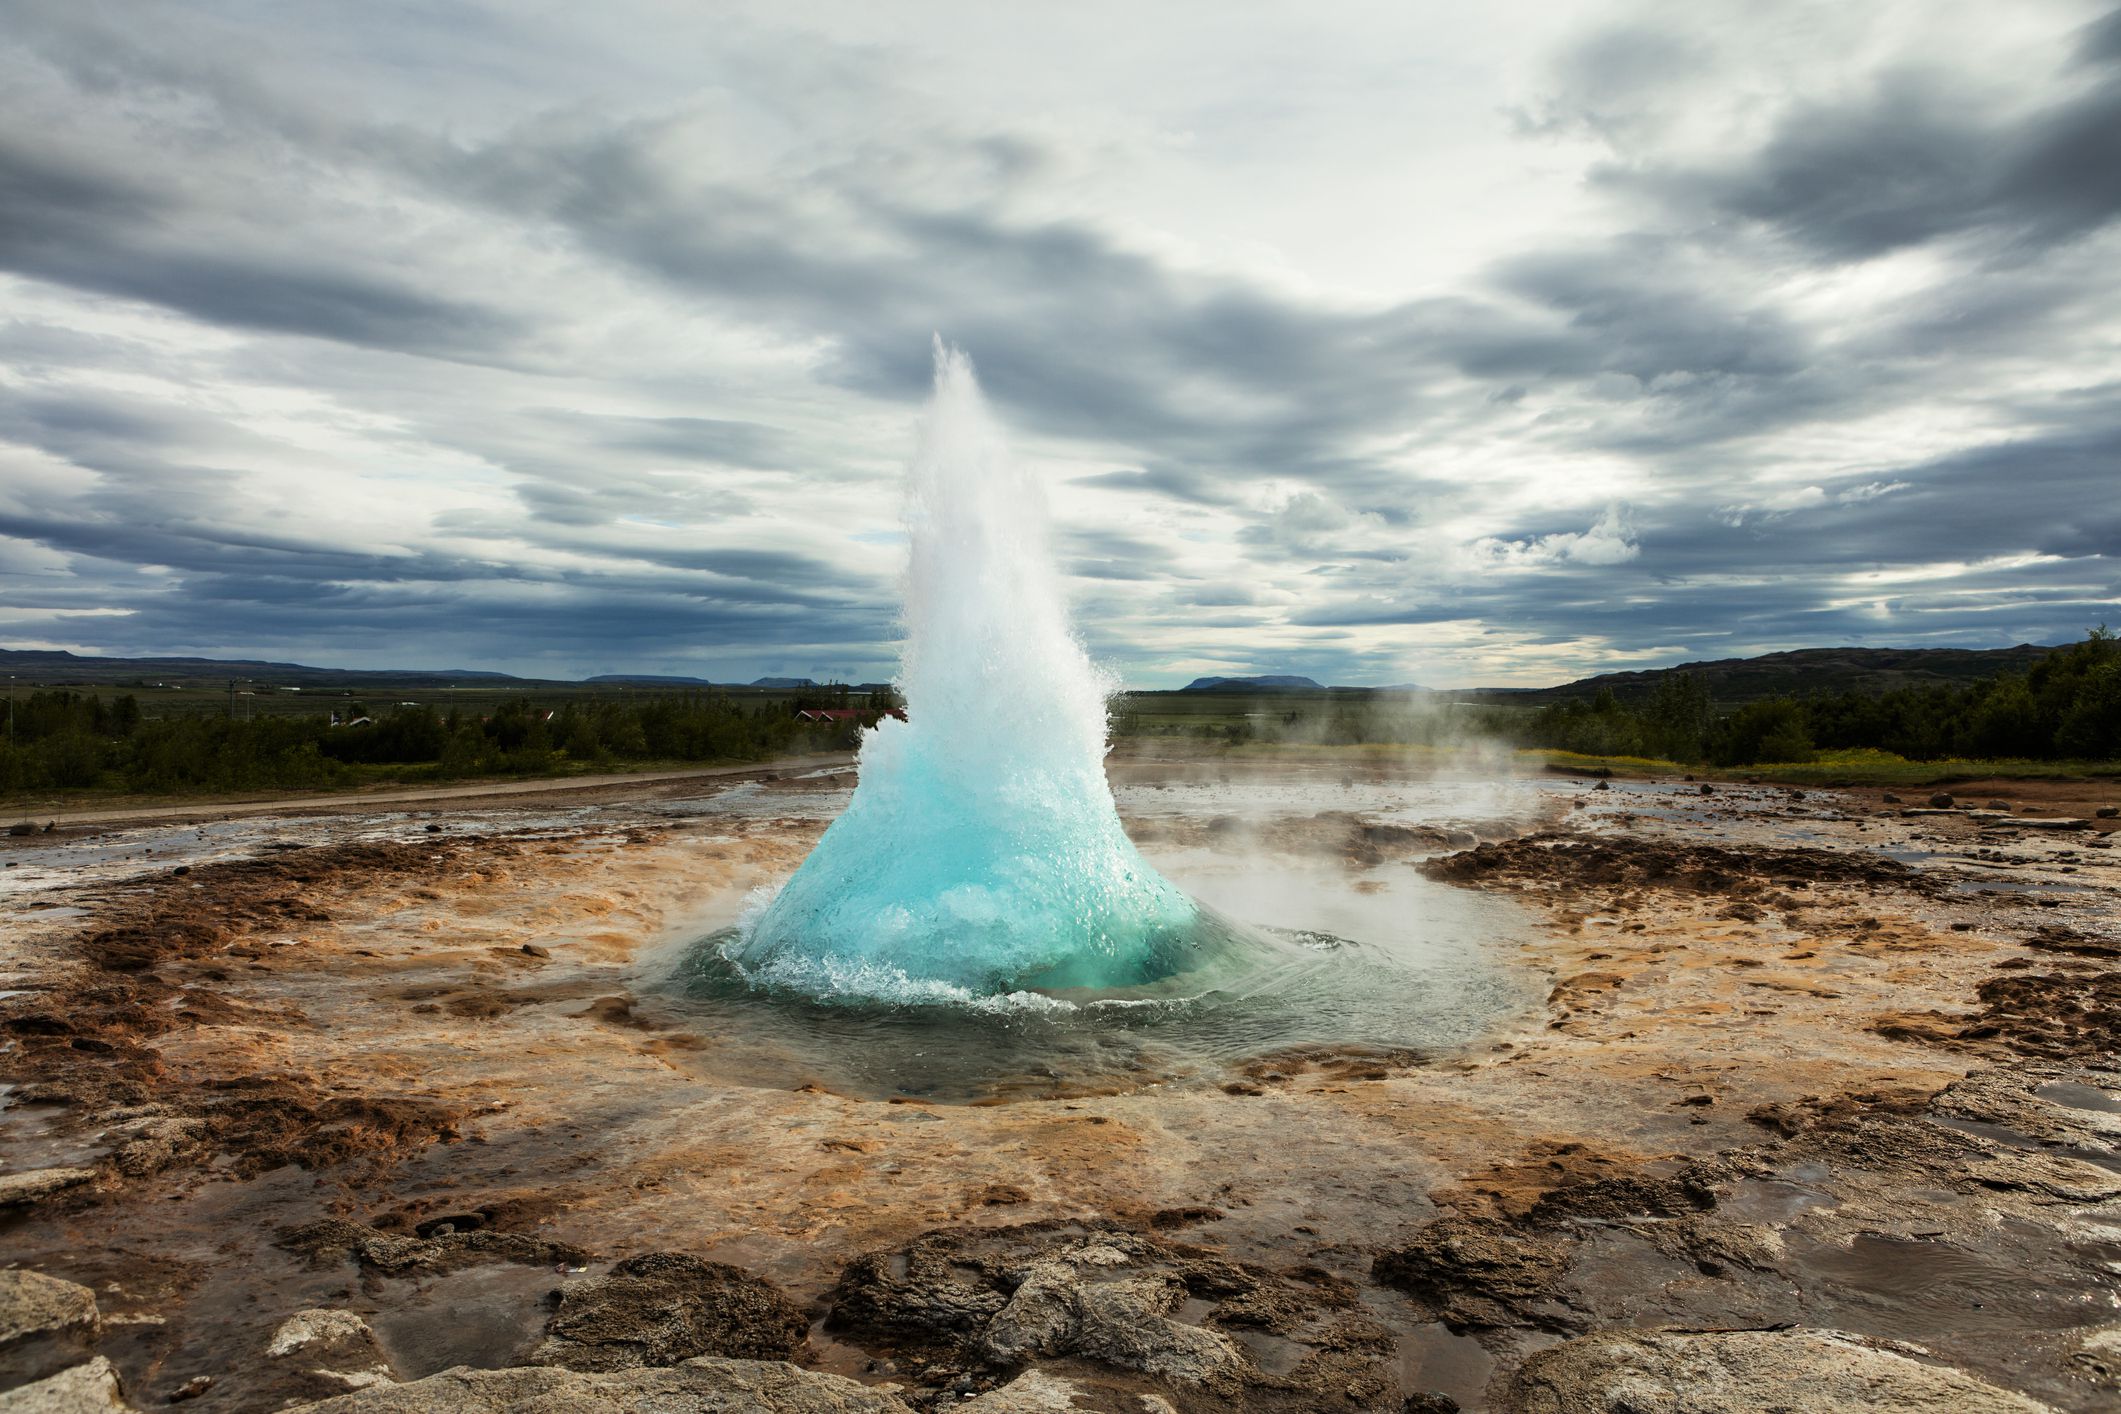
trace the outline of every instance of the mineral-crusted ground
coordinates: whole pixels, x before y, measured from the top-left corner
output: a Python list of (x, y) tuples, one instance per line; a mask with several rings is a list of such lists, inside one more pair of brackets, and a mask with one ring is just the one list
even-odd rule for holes
[(1473, 1044), (1295, 1048), (1222, 1066), (952, 1102), (841, 1093), (801, 1073), (801, 1037), (762, 1062), (759, 1039), (705, 1029), (661, 983), (671, 948), (733, 919), (750, 890), (791, 870), (845, 792), (831, 773), (597, 798), (471, 802), (463, 810), (96, 825), (5, 842), (5, 996), (0, 998), (0, 1400), (227, 1410), (599, 1409), (1602, 1410), (1813, 1408), (2105, 1410), (2121, 1398), (2121, 898), (2098, 785), (1980, 783), (1962, 795), (2011, 809), (1905, 808), (1876, 794), (1552, 778), (1497, 793), (1437, 791), (1385, 760), (1317, 757), (1130, 762), (1116, 769), (1128, 823), (1155, 860), (1300, 860), (1355, 896), (1425, 884), (1513, 901), (1494, 962), (1540, 984)]

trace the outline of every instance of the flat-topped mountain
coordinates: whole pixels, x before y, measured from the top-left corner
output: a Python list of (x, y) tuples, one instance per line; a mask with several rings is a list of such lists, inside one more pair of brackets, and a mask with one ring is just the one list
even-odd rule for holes
[(1246, 677), (1199, 677), (1180, 690), (1188, 692), (1252, 691), (1323, 691), (1322, 685), (1308, 677), (1284, 675), (1262, 675)]

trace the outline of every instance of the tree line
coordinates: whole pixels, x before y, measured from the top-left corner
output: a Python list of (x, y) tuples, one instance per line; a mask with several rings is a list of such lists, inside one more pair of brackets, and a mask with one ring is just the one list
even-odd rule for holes
[(1807, 761), (1823, 750), (1871, 748), (1922, 761), (1961, 757), (2108, 760), (2121, 756), (2121, 644), (2103, 625), (2084, 640), (2047, 654), (2024, 673), (2009, 672), (1975, 682), (1766, 699), (1718, 714), (1703, 680), (1690, 674), (1668, 673), (1643, 702), (1625, 705), (1604, 689), (1594, 699), (1559, 702), (1504, 730), (1522, 744), (1596, 755), (1623, 755), (1726, 766)]
[(710, 690), (566, 701), (547, 707), (528, 697), (507, 699), (483, 715), (426, 706), (396, 707), (371, 718), (359, 702), (340, 708), (341, 726), (323, 714), (264, 715), (243, 720), (204, 716), (147, 717), (131, 695), (105, 699), (84, 692), (38, 691), (14, 703), (12, 740), (0, 744), (0, 793), (99, 788), (150, 794), (347, 786), (382, 775), (417, 780), (552, 773), (572, 765), (605, 766), (644, 761), (703, 763), (756, 761), (795, 750), (851, 745), (853, 730), (841, 724), (816, 727), (795, 720), (807, 700), (747, 703)]

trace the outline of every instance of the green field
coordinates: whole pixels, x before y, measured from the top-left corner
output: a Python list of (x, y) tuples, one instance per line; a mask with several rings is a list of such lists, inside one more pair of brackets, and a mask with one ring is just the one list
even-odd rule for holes
[(2018, 758), (1950, 758), (1917, 762), (1884, 751), (1866, 749), (1821, 753), (1806, 762), (1766, 762), (1735, 768), (1718, 768), (1638, 757), (1586, 755), (1560, 751), (1524, 750), (1519, 756), (1555, 766), (1592, 772), (1605, 769), (1622, 776), (1683, 775), (1710, 781), (1758, 780), (1811, 786), (1939, 786), (1980, 779), (2062, 780), (2121, 779), (2121, 761), (2033, 760)]

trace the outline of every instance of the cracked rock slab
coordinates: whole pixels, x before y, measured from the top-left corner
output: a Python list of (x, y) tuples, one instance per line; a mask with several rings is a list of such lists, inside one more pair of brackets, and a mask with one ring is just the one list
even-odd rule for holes
[(2049, 1407), (1951, 1369), (1936, 1368), (1858, 1337), (1821, 1329), (1698, 1333), (1602, 1332), (1582, 1337), (1530, 1357), (1514, 1379), (1505, 1407), (1514, 1414), (1759, 1414), (1765, 1410), (1803, 1410), (1810, 1414), (1865, 1414), (1886, 1408), (1906, 1414), (2053, 1414)]
[(482, 1230), (440, 1233), (426, 1237), (391, 1234), (341, 1219), (328, 1219), (283, 1233), (276, 1244), (318, 1262), (336, 1256), (349, 1257), (365, 1268), (392, 1276), (416, 1272), (443, 1272), (495, 1262), (537, 1266), (579, 1266), (588, 1261), (588, 1253), (572, 1245), (516, 1233)]
[(837, 1376), (804, 1370), (783, 1362), (758, 1362), (704, 1357), (674, 1367), (595, 1374), (550, 1367), (479, 1370), (459, 1367), (407, 1384), (373, 1388), (298, 1407), (301, 1414), (913, 1414), (890, 1389), (871, 1389)]
[(1104, 1411), (1115, 1411), (1119, 1414), (1177, 1414), (1172, 1404), (1153, 1394), (1101, 1390), (1073, 1379), (1055, 1376), (1034, 1368), (1023, 1373), (1007, 1384), (958, 1406), (969, 1414), (1100, 1414)]
[(0, 1175), (0, 1207), (16, 1206), (38, 1202), (66, 1190), (88, 1182), (96, 1176), (94, 1169), (54, 1167)]

